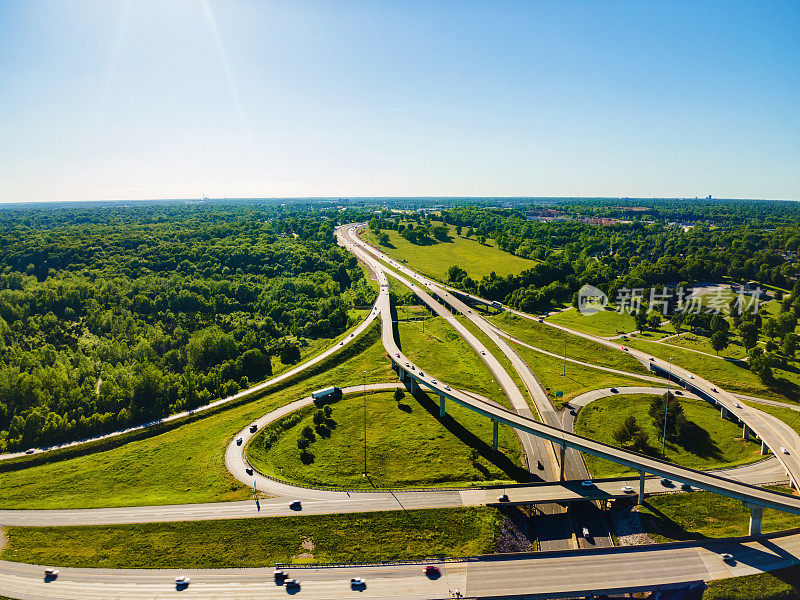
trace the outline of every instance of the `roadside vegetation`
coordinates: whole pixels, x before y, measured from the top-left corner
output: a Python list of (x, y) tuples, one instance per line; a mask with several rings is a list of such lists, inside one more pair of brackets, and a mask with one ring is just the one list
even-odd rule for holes
[[(638, 508), (645, 531), (658, 542), (684, 540), (746, 536), (748, 532), (749, 512), (740, 501), (709, 492), (692, 492), (649, 497), (644, 505)], [(771, 509), (764, 509), (762, 527), (764, 533), (784, 530), (798, 527), (800, 523), (798, 516)], [(771, 489), (785, 493), (791, 493), (790, 488), (776, 487)]]
[(771, 572), (734, 578), (711, 581), (702, 596), (702, 600), (800, 600), (800, 566), (793, 566)]
[[(575, 364), (538, 352), (517, 344), (511, 344), (518, 354), (532, 369), (536, 376), (545, 388), (554, 406), (558, 409), (562, 408), (572, 399), (586, 392), (605, 387), (635, 386), (648, 385), (645, 381)], [(559, 397), (558, 392), (563, 393)]]
[(583, 332), (603, 337), (609, 337), (628, 333), (637, 329), (635, 321), (631, 314), (627, 312), (620, 312), (613, 310), (601, 310), (593, 314), (585, 316), (575, 308), (567, 310), (559, 311), (547, 317), (548, 321)]
[(314, 353), (353, 324), (352, 308), (369, 306), (376, 294), (353, 256), (334, 242), (334, 225), (325, 212), (309, 208), (296, 212), (265, 207), (224, 205), (199, 207), (143, 205), (129, 208), (38, 210), (5, 210), (0, 215), (0, 413), (0, 453), (69, 441), (150, 421), (233, 394)]
[(504, 312), (489, 319), (498, 327), (518, 339), (531, 345), (562, 356), (566, 349), (566, 357), (590, 363), (634, 373), (648, 374), (647, 369), (637, 360), (623, 352), (609, 348), (597, 342), (589, 340), (509, 312)]
[(345, 562), (367, 562), (384, 560), (466, 556), (493, 552), (500, 517), (496, 510), (483, 507), (264, 518), (105, 526), (47, 527), (10, 527), (6, 529), (9, 544), (0, 554), (3, 560), (70, 567), (136, 568), (228, 568), (261, 567), (278, 563)]
[[(670, 400), (666, 449), (666, 459), (676, 464), (696, 469), (714, 469), (753, 462), (763, 459), (760, 455), (760, 442), (743, 440), (741, 426), (720, 418), (719, 410), (702, 401), (674, 395)], [(654, 410), (652, 404), (660, 397), (649, 395), (625, 395), (621, 394), (594, 401), (579, 412), (575, 425), (575, 432), (586, 437), (617, 446), (625, 446), (656, 457), (661, 457), (663, 417), (663, 403)], [(585, 455), (587, 466), (593, 477), (601, 478), (633, 473), (630, 469), (596, 457)], [(633, 417), (637, 428), (628, 439), (616, 436)], [(637, 431), (644, 433), (644, 442), (636, 443)]]
[(145, 439), (136, 440), (108, 450), (49, 463), (0, 473), (0, 485), (3, 489), (0, 504), (2, 508), (50, 509), (192, 503), (245, 499), (252, 496), (252, 491), (231, 476), (224, 465), (224, 449), (234, 434), (254, 419), (273, 409), (305, 396), (314, 390), (333, 384), (343, 386), (389, 381), (397, 377), (392, 371), (379, 337), (379, 323), (375, 322), (350, 349), (343, 349), (344, 356), (335, 355), (306, 373), (295, 383), (240, 406), (233, 407)]
[[(528, 391), (518, 372), (514, 367), (509, 358), (493, 343), (491, 339), (480, 330), (464, 315), (458, 315), (457, 318), (461, 324), (469, 330), (488, 350), (497, 359), (513, 381), (515, 386), (520, 390), (528, 403), (534, 419), (538, 419), (538, 412)], [(510, 407), (510, 403), (506, 402), (507, 407)]]
[[(447, 266), (458, 263), (472, 277), (477, 279), (495, 272), (500, 275), (517, 274), (534, 265), (536, 261), (511, 255), (498, 248), (495, 241), (490, 239), (480, 243), (476, 237), (467, 238), (456, 233), (455, 227), (449, 227), (444, 235), (440, 232), (440, 238), (435, 238), (431, 233), (422, 238), (416, 238), (413, 243), (394, 230), (386, 230), (377, 235), (369, 229), (363, 233), (364, 240), (374, 245), (399, 262), (406, 262), (420, 272), (434, 279), (444, 282), (448, 281)], [(404, 227), (423, 227), (421, 219), (420, 224), (405, 222)], [(430, 218), (431, 227), (442, 227), (442, 223)], [(383, 240), (379, 239), (385, 234), (387, 238)]]
[[(526, 481), (525, 473), (520, 467), (520, 443), (512, 428), (505, 426), (500, 427), (499, 452), (491, 449), (492, 431), (491, 420), (448, 401), (446, 417), (439, 419), (438, 398), (419, 393), (416, 398), (404, 391), (349, 395), (336, 402), (308, 408), (283, 418), (265, 428), (250, 441), (246, 450), (249, 462), (261, 472), (280, 479), (304, 485), (355, 489), (456, 486), (465, 486)], [(367, 467), (368, 477), (364, 478), (364, 409), (366, 405)]]
[(396, 329), (402, 351), (426, 373), (445, 383), (483, 395), (505, 406), (509, 405), (506, 397), (501, 388), (479, 355), (454, 328), (441, 317), (436, 316), (415, 322), (399, 323)]

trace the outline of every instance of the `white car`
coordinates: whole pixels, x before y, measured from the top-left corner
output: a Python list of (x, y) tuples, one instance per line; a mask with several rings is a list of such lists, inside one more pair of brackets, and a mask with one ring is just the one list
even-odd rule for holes
[(626, 485), (621, 488), (623, 492), (627, 494), (634, 493), (634, 491), (633, 487), (629, 485)]
[(187, 576), (181, 575), (175, 578), (175, 584), (178, 586), (184, 586), (189, 584), (191, 579)]
[(236, 441), (237, 445), (242, 445), (243, 441), (243, 440), (240, 436)]
[(486, 352), (482, 350), (481, 353), (482, 355), (486, 355)]
[(300, 581), (295, 579), (286, 579), (284, 582), (285, 587), (289, 588), (300, 587)]
[(444, 388), (445, 386), (445, 390), (450, 391), (451, 391), (451, 387), (450, 389), (449, 385), (445, 385)]
[(45, 576), (49, 578), (54, 578), (58, 577), (59, 573), (60, 573), (58, 569), (52, 568), (46, 568), (44, 572), (45, 572)]
[(585, 480), (581, 482), (581, 486), (586, 487), (593, 487), (594, 485), (594, 483), (590, 480)]
[(788, 450), (784, 447), (780, 447), (780, 451), (784, 454), (788, 455), (790, 454)]
[(724, 553), (719, 555), (724, 562), (732, 562), (733, 558), (732, 554), (728, 553)]
[(582, 534), (585, 539), (589, 539), (590, 535), (589, 531), (587, 527), (583, 527), (582, 530)]
[(353, 577), (355, 578), (351, 578), (350, 582), (351, 586), (357, 587), (366, 585), (366, 580), (362, 577)]
[(432, 384), (436, 384), (438, 383), (436, 379), (432, 379), (431, 382)]

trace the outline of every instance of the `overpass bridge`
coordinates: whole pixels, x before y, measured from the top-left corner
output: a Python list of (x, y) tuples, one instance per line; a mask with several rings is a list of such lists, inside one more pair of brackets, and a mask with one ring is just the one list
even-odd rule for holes
[[(750, 535), (760, 534), (763, 508), (772, 508), (800, 516), (800, 498), (735, 481), (709, 473), (676, 465), (660, 459), (615, 447), (571, 433), (518, 414), (499, 406), (492, 405), (458, 391), (428, 375), (421, 374), (420, 370), (397, 346), (392, 329), (389, 298), (387, 294), (378, 302), (382, 316), (382, 341), (401, 377), (413, 389), (421, 385), (440, 398), (440, 415), (445, 413), (447, 399), (490, 418), (494, 426), (494, 441), (497, 436), (497, 427), (501, 423), (553, 443), (560, 450), (561, 480), (566, 450), (570, 448), (625, 466), (639, 472), (638, 500), (643, 501), (647, 473), (706, 490), (741, 501), (750, 511)], [(677, 366), (613, 342), (585, 334), (589, 338), (620, 351), (625, 351), (650, 364), (654, 372), (667, 372), (675, 381), (692, 382), (693, 391), (702, 393), (714, 400), (744, 422), (771, 448), (776, 449), (791, 442), (798, 443), (758, 414), (757, 410), (740, 404), (732, 394), (719, 390), (708, 381)], [(349, 242), (348, 247), (377, 273), (382, 285), (386, 280), (385, 268), (380, 261), (391, 261), (388, 257), (362, 242), (355, 234), (356, 226), (350, 226), (345, 230)], [(401, 265), (395, 264), (396, 269), (410, 276), (431, 289), (441, 298), (455, 304), (451, 298), (438, 284), (420, 276)], [(790, 454), (779, 457), (786, 468), (791, 481), (796, 485), (800, 465), (795, 457)], [(435, 300), (416, 285), (408, 285), (433, 309), (441, 308)]]

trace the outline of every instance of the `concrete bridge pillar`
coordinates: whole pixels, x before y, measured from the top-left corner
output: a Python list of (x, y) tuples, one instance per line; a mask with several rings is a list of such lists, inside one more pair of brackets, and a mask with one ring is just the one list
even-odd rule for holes
[(493, 451), (497, 451), (498, 449), (499, 425), (499, 421), (492, 419), (493, 427), (493, 438), (492, 447)]
[(752, 431), (745, 422), (743, 425), (743, 439), (745, 440), (749, 440), (751, 435)]
[(560, 471), (559, 480), (564, 482), (565, 478), (565, 458), (567, 447), (565, 443), (560, 444)]
[(723, 406), (722, 405), (720, 410), (721, 416), (722, 419), (727, 419), (729, 415), (729, 411)]
[(763, 507), (745, 502), (742, 504), (750, 510), (749, 529), (748, 535), (753, 536), (761, 535), (763, 512)]
[(643, 471), (639, 471), (639, 483), (638, 504), (641, 505), (644, 503), (645, 481), (645, 477), (646, 473)]
[(444, 417), (446, 413), (445, 404), (445, 398), (444, 396), (440, 396), (440, 409), (439, 414), (440, 418)]
[(768, 455), (770, 451), (768, 447), (764, 441), (762, 439), (761, 450), (760, 454), (763, 455)]

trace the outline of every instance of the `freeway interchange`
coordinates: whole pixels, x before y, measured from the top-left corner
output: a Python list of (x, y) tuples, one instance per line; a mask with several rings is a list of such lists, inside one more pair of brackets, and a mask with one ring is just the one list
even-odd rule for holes
[[(439, 563), (441, 577), (427, 578), (420, 563), (292, 568), (302, 583), (297, 596), (312, 598), (450, 598), (456, 590), (465, 597), (498, 598), (553, 598), (694, 586), (713, 579), (750, 574), (796, 564), (800, 545), (800, 533), (792, 531), (760, 536), (761, 511), (766, 507), (800, 515), (800, 499), (752, 485), (781, 478), (796, 486), (800, 476), (800, 439), (789, 427), (686, 369), (606, 339), (560, 328), (635, 357), (657, 375), (664, 376), (743, 422), (744, 434), (760, 438), (763, 452), (772, 450), (769, 466), (713, 473), (693, 470), (577, 436), (554, 409), (530, 367), (516, 354), (506, 334), (480, 316), (458, 296), (364, 243), (357, 235), (358, 223), (338, 228), (338, 240), (372, 271), (379, 285), (378, 299), (359, 331), (375, 318), (381, 317), (381, 340), (402, 383), (373, 384), (373, 390), (404, 386), (438, 396), (442, 415), (452, 401), (492, 420), (515, 428), (530, 464), (534, 457), (542, 462), (541, 476), (549, 482), (503, 487), (509, 504), (539, 505), (544, 513), (566, 517), (552, 520), (561, 529), (539, 537), (544, 552), (450, 560)], [(424, 490), (357, 492), (304, 488), (266, 477), (251, 469), (244, 456), (244, 442), (252, 435), (248, 427), (236, 434), (226, 450), (225, 464), (236, 479), (276, 497), (260, 501), (174, 506), (70, 510), (0, 511), (0, 523), (7, 525), (65, 525), (265, 517), (295, 514), (286, 498), (302, 500), (302, 513), (318, 514), (498, 504), (498, 489)], [(664, 491), (660, 477), (740, 500), (751, 509), (751, 538), (611, 548), (611, 538), (600, 511), (590, 514), (596, 547), (577, 549), (563, 504), (582, 505), (627, 495), (622, 486), (631, 486), (639, 496)], [(202, 598), (257, 598), (284, 597), (288, 590), (273, 583), (268, 569), (207, 569), (179, 572), (191, 577), (191, 585), (180, 590), (174, 586), (175, 570), (62, 569), (57, 579), (44, 580), (41, 566), (0, 562), (0, 594), (20, 598), (128, 598), (184, 596)], [(388, 276), (408, 287), (435, 313), (445, 318), (481, 357), (509, 399), (511, 409), (458, 388), (464, 382), (440, 382), (421, 372), (397, 345), (392, 326)], [(640, 478), (599, 481), (589, 489), (576, 482), (589, 476), (580, 453), (593, 454), (639, 471)], [(451, 311), (464, 315), (506, 357), (521, 379), (526, 390), (520, 390), (501, 362)], [(258, 419), (258, 428), (313, 401), (303, 397)], [(348, 584), (351, 577), (366, 577), (366, 588), (353, 590)], [(365, 388), (358, 385), (343, 392), (356, 394)], [(733, 560), (721, 560), (722, 553), (733, 554)], [(342, 347), (337, 343), (325, 355)], [(534, 413), (524, 393), (533, 401)]]

